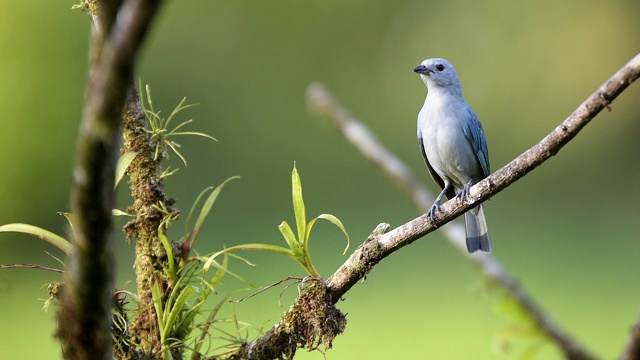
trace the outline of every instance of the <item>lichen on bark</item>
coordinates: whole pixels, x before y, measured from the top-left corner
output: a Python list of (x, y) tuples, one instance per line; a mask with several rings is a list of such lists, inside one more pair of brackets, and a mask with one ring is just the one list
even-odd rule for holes
[(140, 308), (132, 325), (131, 334), (135, 334), (134, 342), (141, 345), (145, 351), (159, 351), (161, 347), (156, 318), (152, 305), (151, 286), (158, 282), (160, 289), (168, 289), (168, 282), (161, 266), (166, 265), (167, 255), (158, 236), (158, 231), (165, 231), (162, 225), (165, 214), (161, 209), (177, 217), (179, 211), (173, 207), (174, 200), (165, 196), (161, 177), (162, 171), (161, 165), (162, 155), (155, 157), (155, 148), (157, 139), (152, 138), (146, 131), (146, 119), (138, 91), (135, 86), (131, 86), (123, 117), (123, 138), (122, 153), (134, 151), (137, 155), (128, 168), (129, 183), (134, 203), (127, 209), (128, 213), (135, 215), (135, 219), (128, 222), (124, 228), (125, 236), (128, 242), (135, 242), (136, 252), (135, 267), (138, 299), (140, 303)]
[(297, 349), (302, 348), (309, 350), (330, 349), (336, 336), (341, 334), (346, 326), (346, 317), (334, 304), (328, 291), (324, 279), (311, 279), (312, 284), (299, 296), (286, 314), (281, 318), (280, 322), (263, 336), (267, 341), (248, 344), (235, 354), (228, 358), (228, 360), (269, 359), (293, 359)]

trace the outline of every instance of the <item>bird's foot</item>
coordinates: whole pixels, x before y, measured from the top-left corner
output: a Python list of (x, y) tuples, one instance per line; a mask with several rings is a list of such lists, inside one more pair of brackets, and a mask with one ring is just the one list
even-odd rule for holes
[(456, 197), (460, 203), (464, 203), (468, 197), (469, 195), (469, 191), (472, 185), (471, 180), (470, 182), (466, 184), (463, 188), (456, 196)]
[(431, 222), (435, 222), (435, 217), (436, 213), (441, 211), (441, 205), (440, 201), (436, 201), (432, 206), (426, 215), (430, 218)]

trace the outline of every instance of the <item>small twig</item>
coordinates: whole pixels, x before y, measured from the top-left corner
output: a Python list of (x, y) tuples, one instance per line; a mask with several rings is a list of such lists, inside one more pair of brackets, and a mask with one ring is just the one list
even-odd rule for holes
[[(66, 264), (60, 259), (49, 252), (47, 251), (44, 252), (47, 254), (59, 263), (64, 267), (66, 267)], [(63, 272), (63, 270), (60, 271)]]
[(61, 273), (65, 273), (65, 271), (60, 269), (53, 268), (42, 265), (36, 264), (1, 264), (0, 268), (31, 268), (44, 270)]
[[(253, 297), (262, 293), (272, 288), (290, 280), (294, 280), (303, 281), (302, 277), (293, 276), (289, 276), (276, 282), (266, 286), (257, 291), (238, 300), (231, 300), (231, 302), (238, 303)], [(290, 285), (287, 285), (283, 291), (287, 289)], [(282, 293), (281, 291), (281, 295), (282, 297)]]

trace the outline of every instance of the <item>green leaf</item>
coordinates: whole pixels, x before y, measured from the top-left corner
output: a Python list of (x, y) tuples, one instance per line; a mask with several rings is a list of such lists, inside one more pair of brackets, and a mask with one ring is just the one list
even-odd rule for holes
[(347, 244), (344, 251), (343, 250), (343, 255), (345, 255), (350, 245), (350, 238), (344, 226), (340, 220), (336, 217), (334, 215), (328, 214), (322, 214), (317, 217), (319, 219), (324, 219), (332, 223), (342, 230), (342, 231), (346, 237), (347, 240)]
[[(209, 267), (213, 266), (219, 270), (223, 270), (224, 272), (225, 273), (241, 281), (250, 286), (255, 288), (257, 286), (231, 271), (227, 269), (226, 265), (222, 265), (218, 263), (218, 262), (211, 258), (210, 257), (205, 265), (206, 266), (208, 267), (204, 268), (204, 271), (208, 271)], [(233, 254), (227, 254), (230, 256), (234, 256)], [(243, 260), (245, 259), (239, 258)], [(236, 256), (235, 256), (235, 257), (240, 258)], [(215, 254), (214, 257), (216, 256)]]
[(121, 155), (117, 162), (116, 168), (116, 172), (114, 185), (114, 189), (115, 189), (123, 177), (126, 171), (131, 163), (135, 158), (137, 156), (136, 152), (131, 151), (125, 153)]
[(184, 97), (172, 112), (167, 119), (165, 124), (164, 125), (165, 128), (167, 128), (174, 117), (176, 115), (181, 111), (185, 109), (193, 107), (198, 106), (198, 104), (190, 104), (184, 105), (187, 99), (188, 98)]
[(117, 209), (112, 209), (112, 215), (115, 216), (121, 216), (136, 217), (136, 215), (132, 214), (130, 214), (121, 210)]
[(179, 152), (177, 148), (181, 146), (180, 145), (171, 141), (169, 141), (165, 139), (164, 143), (171, 148), (176, 155), (181, 159), (185, 166), (187, 166), (187, 163), (185, 157)]
[[(147, 102), (149, 106), (149, 110), (153, 112), (155, 112), (153, 105), (153, 104), (150, 87), (148, 84), (145, 87), (146, 92), (147, 96)], [(141, 90), (140, 94), (142, 98), (142, 96), (143, 92)]]
[(164, 313), (162, 305), (162, 298), (160, 290), (156, 281), (152, 286), (151, 289), (154, 308), (155, 308), (157, 317), (158, 325), (160, 329), (160, 333), (163, 334), (165, 326), (164, 317)]
[[(168, 135), (172, 135), (176, 133), (176, 131), (194, 121), (191, 119), (183, 122), (175, 127), (170, 131), (166, 134)], [(184, 98), (183, 101), (187, 99), (185, 98)], [(173, 113), (172, 116), (174, 115)]]
[(205, 202), (196, 221), (193, 229), (190, 236), (191, 246), (193, 246), (193, 243), (197, 237), (201, 228), (213, 205), (215, 201), (219, 195), (224, 185), (228, 182), (235, 179), (239, 179), (238, 175), (227, 179), (224, 182), (214, 189)]
[(226, 253), (220, 268), (218, 268), (216, 272), (212, 278), (208, 283), (208, 285), (211, 289), (215, 289), (215, 287), (219, 285), (222, 279), (227, 272), (228, 264), (228, 257)]
[(67, 220), (71, 229), (73, 237), (72, 241), (73, 240), (74, 240), (78, 237), (74, 223), (73, 215), (71, 213), (59, 212), (58, 213), (59, 215), (63, 215)]
[(239, 255), (231, 253), (226, 253), (227, 256), (233, 257), (245, 263), (246, 265), (251, 266), (256, 266), (256, 265), (252, 263), (248, 260), (244, 258), (239, 256)]
[(193, 329), (192, 325), (196, 316), (200, 314), (199, 309), (202, 303), (196, 303), (193, 307), (189, 308), (181, 318), (180, 323), (176, 324), (175, 329), (173, 333), (175, 338), (182, 339), (186, 338)]
[(308, 223), (306, 227), (306, 232), (304, 236), (308, 240), (304, 242), (303, 253), (308, 253), (309, 245), (310, 233), (315, 223), (318, 219), (318, 217), (314, 218)]
[(176, 283), (178, 279), (177, 276), (174, 256), (172, 248), (167, 238), (160, 228), (158, 231), (158, 235), (162, 244), (164, 248), (167, 253), (167, 257), (169, 262), (169, 266), (167, 274), (172, 284)]
[(167, 168), (163, 170), (162, 174), (160, 176), (160, 180), (161, 180), (165, 179), (179, 171), (179, 168), (173, 169), (175, 170), (170, 170), (170, 166), (167, 167)]
[[(179, 294), (173, 306), (170, 311), (165, 323), (161, 337), (163, 339), (168, 339), (171, 333), (171, 330), (175, 325), (176, 320), (186, 304), (188, 299), (195, 290), (192, 286), (185, 286)], [(164, 340), (163, 345), (164, 347)]]
[(183, 276), (177, 279), (179, 280), (167, 289), (171, 291), (167, 294), (169, 295), (165, 294), (166, 298), (163, 303), (164, 314), (163, 321), (165, 322), (165, 326), (171, 327), (172, 325), (167, 323), (167, 321), (169, 314), (175, 303), (179, 295), (181, 294), (185, 287), (190, 285), (185, 285), (189, 280), (191, 276)]
[(245, 251), (264, 251), (282, 254), (287, 256), (297, 261), (297, 257), (293, 254), (291, 250), (283, 247), (274, 245), (257, 243), (251, 243), (247, 244), (244, 244), (233, 246), (217, 252), (210, 256), (203, 267), (206, 272), (214, 261), (217, 256), (234, 251), (240, 250)]
[(68, 255), (70, 255), (73, 249), (73, 245), (67, 240), (56, 234), (49, 231), (33, 225), (18, 223), (13, 223), (0, 226), (0, 232), (14, 232), (23, 233), (27, 234), (32, 235), (46, 241), (55, 246), (64, 252)]
[(201, 192), (196, 199), (192, 205), (192, 206), (187, 216), (185, 223), (185, 234), (189, 234), (191, 239), (191, 233), (190, 235), (189, 232), (189, 228), (191, 223), (191, 219), (194, 213), (197, 206), (201, 200), (204, 195), (210, 190), (212, 190), (215, 188), (213, 186), (209, 187), (208, 187), (201, 191)]
[(291, 228), (287, 222), (283, 221), (278, 227), (279, 230), (283, 236), (285, 240), (289, 246), (293, 254), (297, 256), (302, 256), (304, 250), (304, 246), (298, 242)]
[(302, 195), (302, 189), (300, 177), (298, 173), (294, 162), (294, 167), (292, 173), (292, 195), (294, 212), (296, 223), (298, 235), (298, 239), (303, 247), (306, 241), (305, 237), (306, 229), (306, 220), (305, 207)]
[(192, 135), (204, 137), (215, 141), (219, 141), (215, 138), (207, 134), (199, 132), (172, 132), (171, 135)]
[(200, 278), (203, 289), (198, 297), (198, 301), (201, 302), (205, 301), (210, 293), (215, 290), (215, 287), (217, 287), (227, 272), (228, 264), (228, 254), (224, 254), (222, 265), (214, 261), (210, 264), (217, 268), (217, 270), (213, 277), (208, 281), (203, 278)]

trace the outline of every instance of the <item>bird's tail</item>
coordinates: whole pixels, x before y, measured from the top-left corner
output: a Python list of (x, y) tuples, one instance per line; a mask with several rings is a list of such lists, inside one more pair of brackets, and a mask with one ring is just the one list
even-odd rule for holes
[(465, 213), (466, 244), (469, 253), (473, 253), (479, 250), (486, 253), (490, 253), (492, 248), (487, 226), (482, 205), (481, 204)]

